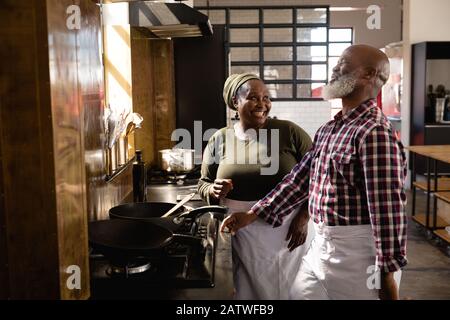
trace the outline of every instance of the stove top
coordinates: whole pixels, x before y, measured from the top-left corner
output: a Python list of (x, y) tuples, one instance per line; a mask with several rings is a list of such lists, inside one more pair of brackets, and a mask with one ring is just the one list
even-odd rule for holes
[(147, 184), (173, 184), (182, 185), (187, 184), (196, 183), (200, 177), (200, 167), (195, 167), (192, 171), (181, 174), (181, 173), (170, 172), (156, 169), (152, 169), (148, 170)]
[(203, 240), (192, 243), (182, 243), (174, 241), (164, 248), (145, 257), (135, 257), (124, 265), (115, 265), (102, 255), (92, 252), (90, 259), (91, 287), (91, 294), (93, 299), (112, 298), (153, 298), (157, 299), (164, 298), (163, 292), (179, 288), (209, 288), (214, 286), (215, 250), (216, 252), (219, 222), (209, 214), (205, 214), (196, 221), (187, 222), (178, 233), (194, 235)]

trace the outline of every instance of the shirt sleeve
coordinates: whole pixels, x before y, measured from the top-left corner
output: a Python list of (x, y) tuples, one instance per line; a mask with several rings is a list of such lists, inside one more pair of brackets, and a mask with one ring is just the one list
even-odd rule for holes
[(390, 130), (382, 126), (376, 126), (366, 137), (361, 145), (360, 156), (364, 174), (367, 199), (370, 217), (375, 243), (377, 258), (377, 265), (382, 271), (389, 272), (397, 271), (407, 264), (406, 255), (406, 230), (407, 224), (405, 208), (406, 204), (406, 197), (404, 189), (404, 183), (406, 175), (406, 158), (401, 143), (394, 138)]
[(220, 142), (213, 137), (209, 141), (204, 151), (201, 168), (201, 177), (199, 180), (197, 188), (199, 193), (200, 197), (204, 200), (210, 205), (214, 205), (219, 204), (219, 200), (216, 199), (210, 196), (210, 191), (213, 185), (217, 175), (218, 166), (218, 162), (216, 158), (214, 150), (218, 147), (216, 143)]
[(309, 135), (300, 127), (294, 124), (292, 124), (291, 128), (290, 126), (291, 132), (291, 138), (293, 146), (297, 152), (296, 153), (296, 158), (297, 162), (300, 162), (307, 152), (311, 149), (312, 145), (312, 141)]
[(283, 223), (283, 218), (291, 213), (295, 207), (296, 208), (302, 204), (308, 199), (309, 185), (309, 174), (312, 157), (312, 151), (309, 151), (303, 158), (283, 179), (277, 186), (250, 209), (272, 226), (277, 227)]

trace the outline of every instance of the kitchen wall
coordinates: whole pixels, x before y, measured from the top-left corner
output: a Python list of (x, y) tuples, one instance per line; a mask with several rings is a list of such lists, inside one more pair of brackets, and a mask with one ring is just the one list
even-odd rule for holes
[(331, 116), (331, 107), (329, 102), (325, 101), (312, 102), (304, 101), (292, 101), (290, 102), (273, 102), (270, 114), (280, 119), (287, 119), (297, 124), (301, 127), (313, 138), (318, 128), (323, 124), (330, 120)]

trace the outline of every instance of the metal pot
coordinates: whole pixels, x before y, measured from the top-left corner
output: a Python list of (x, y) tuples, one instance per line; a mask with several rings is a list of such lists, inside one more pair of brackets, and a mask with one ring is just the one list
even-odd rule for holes
[(193, 149), (181, 149), (176, 148), (172, 149), (167, 149), (159, 150), (158, 155), (158, 159), (160, 168), (165, 171), (177, 173), (187, 173), (195, 168), (194, 160), (195, 150)]

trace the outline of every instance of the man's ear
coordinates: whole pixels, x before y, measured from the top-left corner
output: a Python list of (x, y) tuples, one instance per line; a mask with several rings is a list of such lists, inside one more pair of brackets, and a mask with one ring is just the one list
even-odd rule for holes
[(370, 80), (376, 77), (377, 77), (377, 70), (375, 68), (371, 67), (366, 67), (368, 68), (364, 68), (363, 75), (363, 79)]

